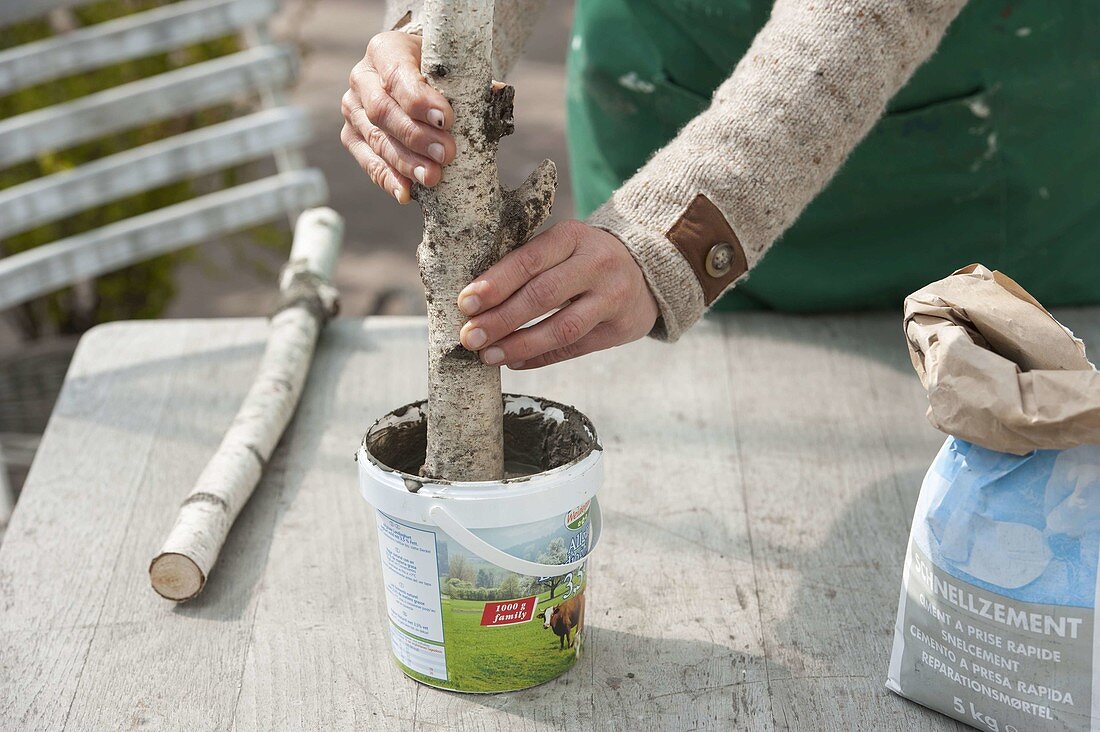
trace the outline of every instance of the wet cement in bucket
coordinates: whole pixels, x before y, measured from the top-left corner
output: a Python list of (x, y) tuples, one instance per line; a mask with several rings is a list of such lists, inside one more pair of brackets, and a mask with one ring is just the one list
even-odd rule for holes
[[(521, 395), (504, 394), (504, 452), (507, 480), (521, 480), (525, 477), (564, 466), (584, 458), (591, 450), (599, 448), (594, 429), (587, 417), (573, 407), (549, 400)], [(400, 408), (380, 419), (368, 430), (365, 440), (366, 453), (376, 464), (406, 474), (406, 485), (414, 492), (420, 488), (419, 480), (426, 453), (426, 402), (419, 401)], [(432, 479), (433, 484), (448, 482)]]

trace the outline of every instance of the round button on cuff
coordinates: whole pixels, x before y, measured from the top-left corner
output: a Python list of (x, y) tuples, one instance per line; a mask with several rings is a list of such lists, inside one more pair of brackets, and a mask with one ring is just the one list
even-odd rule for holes
[(709, 275), (715, 278), (720, 278), (726, 275), (731, 271), (734, 260), (734, 249), (732, 245), (726, 242), (721, 242), (711, 247), (706, 257), (705, 264), (706, 270)]

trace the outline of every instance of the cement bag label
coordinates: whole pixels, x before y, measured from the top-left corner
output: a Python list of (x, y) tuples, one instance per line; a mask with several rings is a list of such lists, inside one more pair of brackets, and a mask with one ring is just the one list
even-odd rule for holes
[(1038, 451), (1022, 457), (998, 453), (952, 438), (946, 442), (925, 478), (916, 510), (906, 562), (888, 682), (889, 689), (979, 729), (1010, 732), (1092, 729), (1094, 698), (1094, 618), (1097, 560), (1100, 555), (1100, 448), (1090, 446), (1063, 451)]
[[(407, 675), (433, 686), (461, 691), (492, 692), (520, 689), (550, 680), (572, 667), (582, 646), (587, 565), (558, 576), (534, 577), (514, 574), (469, 551), (437, 527), (413, 524), (377, 511), (378, 538), (394, 658)], [(586, 556), (592, 532), (587, 503), (545, 520), (496, 528), (472, 529), (479, 538), (519, 558), (543, 564), (566, 564)]]
[(1087, 729), (1091, 705), (1093, 611), (1016, 602), (986, 593), (937, 569), (919, 549), (911, 547), (905, 611), (902, 621), (903, 640), (901, 660), (903, 694), (913, 700), (939, 710), (976, 727), (992, 730), (1048, 730)]

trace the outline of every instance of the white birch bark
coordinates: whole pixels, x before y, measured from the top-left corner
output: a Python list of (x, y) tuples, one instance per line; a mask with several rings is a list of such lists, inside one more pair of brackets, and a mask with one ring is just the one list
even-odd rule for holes
[(457, 157), (444, 171), (442, 182), (432, 189), (417, 187), (417, 197), (424, 211), (425, 229), (417, 255), (426, 294), (429, 327), (427, 449), (423, 475), (451, 480), (494, 480), (504, 477), (502, 407), (499, 367), (485, 366), (459, 343), (459, 331), (467, 318), (456, 307), (459, 292), (511, 248), (526, 241), (550, 213), (557, 175), (553, 162), (545, 160), (516, 191), (504, 191), (499, 181), (496, 157), (499, 138), (512, 132), (512, 87), (492, 88), (492, 42), (494, 2), (482, 0), (425, 0), (424, 7), (422, 71), (430, 83), (448, 98), (454, 110)]
[(343, 219), (328, 207), (306, 210), (297, 221), (290, 259), (280, 278), (281, 307), (271, 320), (271, 331), (255, 381), (216, 452), (199, 477), (180, 510), (175, 523), (158, 555), (153, 559), (149, 571), (152, 588), (167, 599), (179, 601), (191, 599), (201, 592), (235, 519), (257, 485), (263, 469), (297, 406), (309, 369), (319, 332), (337, 308), (336, 291), (329, 283), (343, 235)]

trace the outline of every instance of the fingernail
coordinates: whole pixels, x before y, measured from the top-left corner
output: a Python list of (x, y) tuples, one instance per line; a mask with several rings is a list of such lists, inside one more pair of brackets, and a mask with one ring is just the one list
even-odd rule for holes
[(397, 201), (402, 203), (401, 189), (398, 187), (394, 187), (392, 190), (392, 194)]
[[(487, 336), (484, 330), (477, 328), (472, 328), (465, 336), (465, 343), (468, 348), (474, 350), (481, 348), (487, 340)], [(501, 349), (495, 349), (498, 351)]]
[(429, 156), (433, 158), (436, 161), (442, 164), (445, 160), (445, 150), (443, 145), (439, 143), (431, 143), (428, 147)]
[(508, 368), (514, 370), (522, 368), (525, 364), (525, 361), (519, 361), (508, 364)]
[(423, 166), (418, 166), (414, 168), (414, 176), (422, 185), (426, 185), (425, 179), (426, 175), (426, 168)]
[(492, 347), (485, 350), (482, 354), (482, 360), (489, 365), (496, 365), (502, 362), (504, 358), (504, 352), (498, 347)]
[(475, 295), (468, 295), (460, 298), (458, 302), (459, 309), (466, 315), (473, 315), (479, 312), (481, 308), (480, 298)]
[(427, 114), (427, 118), (429, 123), (434, 125), (439, 128), (443, 129), (445, 122), (445, 118), (443, 112), (437, 109), (430, 109)]

